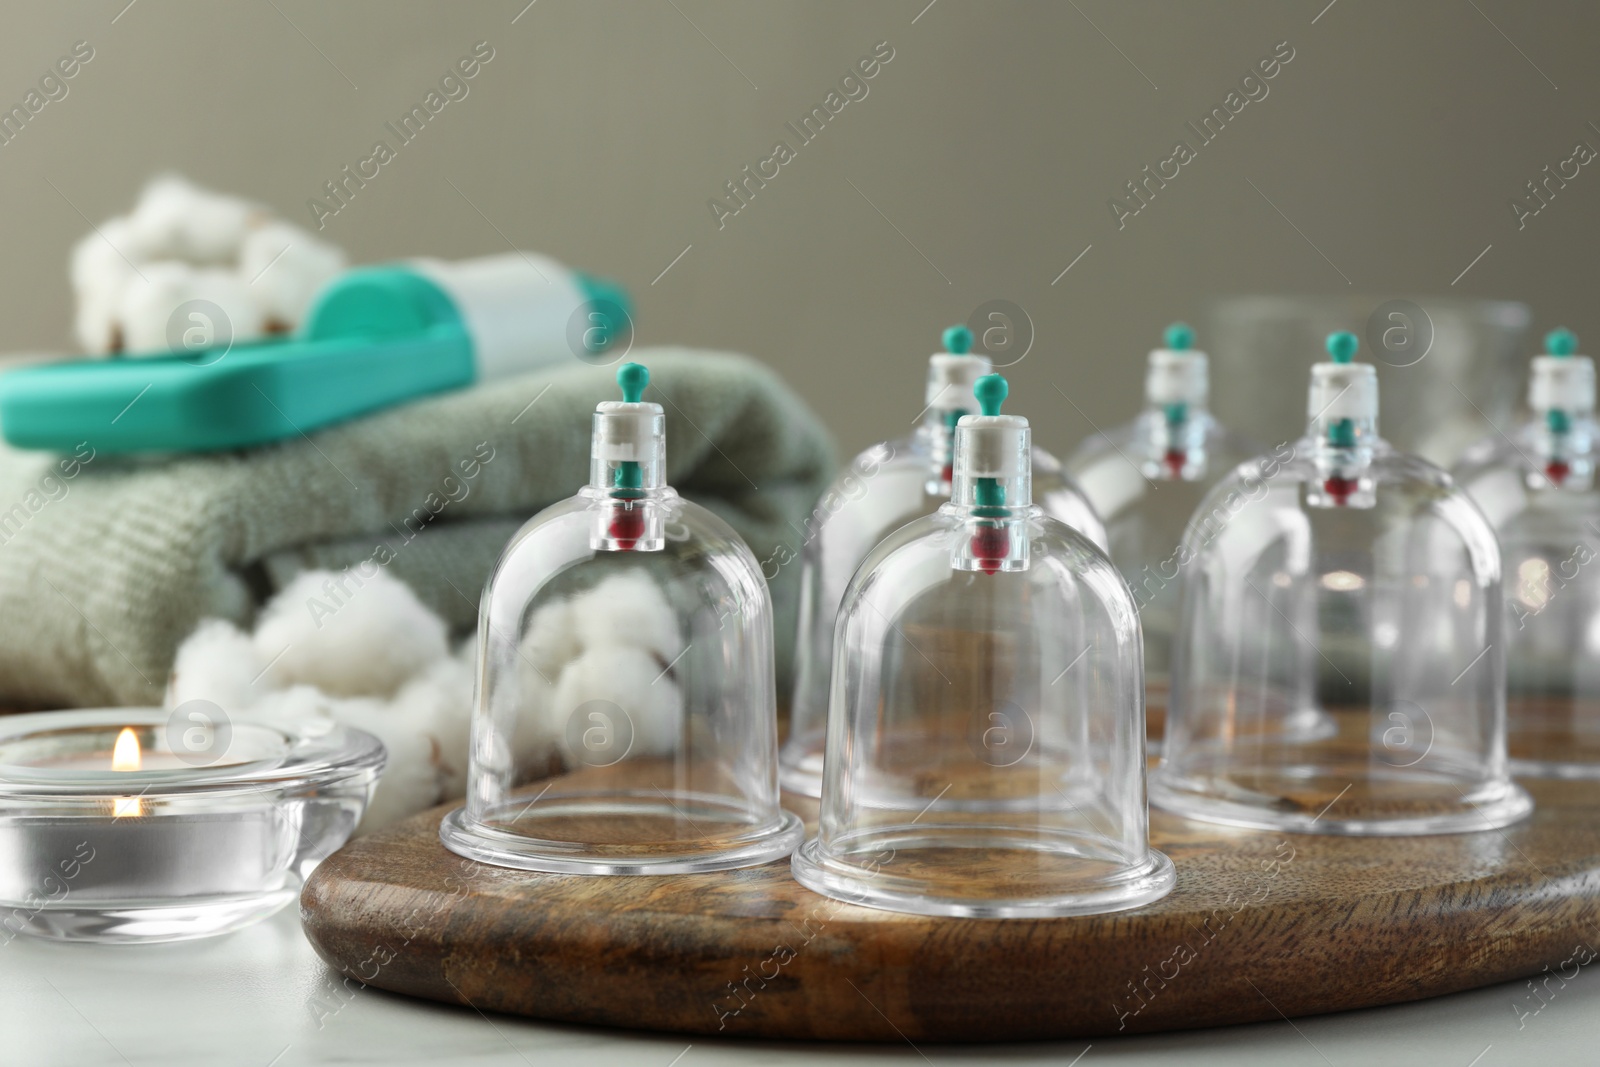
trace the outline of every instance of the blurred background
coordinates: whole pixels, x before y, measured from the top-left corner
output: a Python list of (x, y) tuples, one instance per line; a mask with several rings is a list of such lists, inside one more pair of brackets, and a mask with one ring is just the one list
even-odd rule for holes
[[(1586, 335), (1600, 329), (1593, 293), (1600, 169), (1586, 166), (1522, 219), (1511, 203), (1586, 143), (1600, 148), (1600, 76), (1591, 60), (1600, 14), (1593, 4), (1489, 0), (1178, 3), (1089, 0), (855, 0), (745, 3), (734, 0), (480, 0), (450, 3), (384, 2), (101, 0), (10, 5), (0, 45), (0, 99), (9, 107), (80, 40), (95, 56), (0, 152), (6, 255), (0, 258), (0, 349), (67, 351), (71, 347), (68, 249), (90, 224), (128, 210), (145, 179), (166, 169), (261, 202), (346, 249), (355, 263), (419, 254), (456, 258), (526, 247), (625, 283), (637, 300), (637, 344), (686, 343), (749, 352), (777, 368), (825, 418), (847, 450), (908, 430), (921, 405), (923, 363), (944, 326), (1005, 300), (1032, 322), (1032, 348), (1008, 373), (1042, 444), (1059, 451), (1137, 409), (1144, 356), (1170, 319), (1194, 320), (1214, 357), (1212, 297), (1231, 294), (1326, 294), (1343, 298), (1354, 330), (1385, 300), (1439, 296), (1511, 298), (1533, 306), (1532, 335), (1561, 322)], [(307, 203), (359, 159), (481, 41), (494, 51), (462, 99), (453, 101), (334, 215), (318, 219)], [(1208, 145), (1190, 130), (1273, 53), (1292, 56)], [(791, 132), (873, 50), (891, 57), (809, 143)], [(726, 183), (769, 157), (780, 139), (796, 153), (734, 216)], [(1142, 207), (1125, 189), (1182, 139), (1196, 155)], [(1285, 351), (1288, 406), (1296, 408), (1312, 352)], [(1446, 391), (1438, 400), (1471, 414), (1466, 396)]]

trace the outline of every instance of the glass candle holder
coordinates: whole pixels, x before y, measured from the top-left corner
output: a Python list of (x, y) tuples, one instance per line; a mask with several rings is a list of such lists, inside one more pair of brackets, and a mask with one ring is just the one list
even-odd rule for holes
[[(20, 933), (58, 940), (125, 943), (183, 940), (228, 932), (264, 918), (293, 899), (314, 866), (348, 839), (365, 807), (385, 759), (381, 742), (364, 732), (321, 723), (293, 734), (273, 725), (211, 717), (198, 726), (178, 709), (118, 708), (38, 713), (0, 718), (0, 942)], [(203, 733), (205, 745), (194, 745), (194, 730)]]

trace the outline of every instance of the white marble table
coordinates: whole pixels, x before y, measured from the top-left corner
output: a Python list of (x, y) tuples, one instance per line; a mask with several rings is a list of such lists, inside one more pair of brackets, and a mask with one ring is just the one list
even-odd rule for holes
[(1553, 979), (1541, 1011), (1525, 983), (1512, 983), (1412, 1005), (1222, 1029), (1129, 1038), (1008, 1046), (815, 1045), (719, 1041), (710, 1038), (605, 1031), (533, 1022), (419, 1001), (367, 988), (341, 998), (333, 973), (314, 956), (292, 907), (252, 929), (209, 941), (139, 947), (61, 945), (17, 939), (0, 946), (0, 1064), (24, 1067), (152, 1064), (161, 1067), (288, 1067), (321, 1064), (527, 1067), (581, 1062), (587, 1067), (698, 1067), (803, 1063), (983, 1063), (1071, 1065), (1215, 1064), (1230, 1067), (1365, 1067), (1418, 1062), (1433, 1067), (1504, 1067), (1511, 1064), (1593, 1063), (1600, 1034), (1600, 966), (1584, 969), (1563, 987)]

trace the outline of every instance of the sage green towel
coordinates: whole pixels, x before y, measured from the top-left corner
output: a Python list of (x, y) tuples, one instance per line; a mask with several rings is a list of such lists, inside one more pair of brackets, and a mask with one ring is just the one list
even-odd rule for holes
[[(0, 450), (0, 701), (15, 706), (159, 703), (176, 648), (202, 618), (215, 616), (246, 625), (263, 602), (305, 568), (343, 569), (376, 558), (460, 632), (473, 627), (483, 583), (511, 534), (539, 509), (573, 493), (587, 481), (591, 415), (598, 401), (618, 398), (614, 368), (577, 366), (546, 370), (418, 402), (269, 447), (227, 453), (154, 458), (96, 454), (91, 437), (74, 456)], [(686, 496), (714, 510), (743, 534), (773, 582), (780, 679), (785, 676), (793, 644), (799, 563), (786, 562), (799, 547), (801, 523), (831, 474), (831, 445), (819, 420), (770, 370), (745, 356), (656, 348), (631, 354), (651, 369), (650, 399), (666, 408), (669, 481)]]

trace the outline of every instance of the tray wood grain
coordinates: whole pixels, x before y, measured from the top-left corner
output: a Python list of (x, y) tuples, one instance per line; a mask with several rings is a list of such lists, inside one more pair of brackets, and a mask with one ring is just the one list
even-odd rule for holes
[(1152, 812), (1152, 839), (1178, 866), (1176, 891), (1151, 907), (1105, 916), (1039, 920), (963, 920), (906, 916), (844, 904), (812, 894), (791, 880), (787, 863), (716, 875), (590, 878), (518, 872), (470, 863), (445, 850), (436, 839), (442, 808), (354, 842), (321, 864), (302, 892), (302, 918), (311, 943), (330, 964), (356, 979), (397, 993), (569, 1023), (746, 1037), (884, 1041), (998, 1041), (1092, 1036), (1251, 1022), (1416, 1000), (1525, 976), (1570, 970), (1593, 957), (1600, 914), (1600, 783), (1533, 782), (1537, 813), (1505, 831), (1400, 839), (1318, 837), (1233, 830)]

